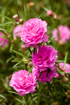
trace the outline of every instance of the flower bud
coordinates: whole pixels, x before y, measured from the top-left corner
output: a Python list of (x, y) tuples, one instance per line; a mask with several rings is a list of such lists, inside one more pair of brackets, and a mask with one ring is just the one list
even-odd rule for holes
[(23, 23), (23, 19), (19, 19), (19, 23), (22, 24)]
[(13, 19), (17, 20), (15, 21), (18, 22), (19, 20), (18, 14), (17, 14), (13, 16)]
[(24, 43), (21, 47), (22, 49), (26, 49), (24, 48), (26, 47)]
[(26, 65), (28, 62), (29, 61), (25, 58), (23, 58), (23, 61)]

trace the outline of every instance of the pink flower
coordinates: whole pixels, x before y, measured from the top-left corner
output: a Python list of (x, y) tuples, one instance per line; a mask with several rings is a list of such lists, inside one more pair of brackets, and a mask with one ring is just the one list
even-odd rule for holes
[(43, 71), (47, 69), (48, 68), (52, 68), (55, 64), (55, 63), (57, 60), (57, 51), (52, 47), (48, 45), (49, 46), (42, 45), (44, 46), (40, 46), (37, 54), (37, 50), (36, 48), (34, 55), (33, 53), (32, 58), (33, 66), (39, 69), (41, 70), (39, 71)]
[(48, 40), (48, 36), (46, 35), (47, 29), (47, 25), (46, 21), (41, 21), (43, 20), (36, 18), (32, 18), (34, 19), (31, 19), (25, 22), (22, 27), (21, 35), (19, 36), (21, 36), (21, 40), (24, 41), (27, 46), (27, 47), (32, 46), (34, 46), (42, 42), (47, 42)]
[(33, 67), (32, 72), (36, 78), (37, 81), (39, 79), (40, 71), (38, 68)]
[(52, 32), (52, 35), (55, 40), (56, 41), (57, 41), (61, 44), (66, 43), (69, 39), (70, 41), (70, 29), (66, 26), (61, 25), (61, 26), (58, 27), (58, 29), (54, 29)]
[(63, 70), (64, 70), (65, 73), (70, 73), (70, 64), (67, 64), (66, 62), (65, 67), (64, 69), (64, 63), (59, 63), (60, 68)]
[(15, 27), (13, 33), (13, 37), (15, 41), (16, 39), (16, 37), (20, 37), (21, 30), (22, 26), (20, 25), (19, 25)]
[(3, 37), (3, 33), (1, 31), (0, 33), (0, 47), (4, 47), (4, 46), (8, 45), (8, 40), (7, 39)]
[(32, 72), (36, 77), (36, 79), (43, 83), (50, 82), (54, 77), (56, 73), (56, 67), (55, 66), (50, 69), (48, 67), (45, 71), (39, 72), (41, 71), (37, 68), (33, 68), (32, 71)]
[(29, 75), (29, 72), (25, 70), (21, 70), (17, 72), (16, 72), (13, 74), (9, 84), (10, 84), (10, 86), (14, 88), (18, 93), (18, 94), (22, 96), (26, 94), (35, 92), (35, 89), (37, 85), (36, 78), (34, 75), (35, 74), (30, 73)]
[[(66, 62), (65, 67), (64, 69), (64, 63), (59, 63), (60, 68), (66, 73), (70, 73), (70, 64), (67, 64)], [(57, 78), (61, 75), (59, 73), (55, 73), (54, 78)], [(64, 72), (62, 76), (64, 77)]]
[(59, 73), (55, 73), (54, 76), (54, 78), (58, 78), (60, 76)]

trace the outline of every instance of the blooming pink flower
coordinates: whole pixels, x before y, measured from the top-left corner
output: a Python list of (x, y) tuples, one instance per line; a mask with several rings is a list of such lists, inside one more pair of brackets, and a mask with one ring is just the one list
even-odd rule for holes
[(26, 94), (35, 92), (35, 89), (37, 85), (36, 78), (34, 75), (35, 74), (30, 73), (29, 75), (29, 72), (25, 70), (21, 70), (17, 72), (16, 72), (13, 74), (9, 84), (10, 84), (10, 86), (14, 88), (18, 93), (20, 96), (21, 94), (21, 96)]
[(44, 46), (40, 46), (37, 54), (37, 49), (36, 49), (34, 54), (32, 56), (32, 60), (34, 67), (38, 67), (36, 68), (40, 69), (40, 71), (43, 71), (47, 69), (48, 68), (52, 68), (54, 66), (57, 59), (57, 51), (52, 47), (48, 45), (49, 46), (42, 45)]
[(13, 37), (15, 41), (17, 39), (15, 38), (20, 36), (22, 26), (20, 25), (19, 25), (15, 27), (13, 33)]
[(46, 21), (41, 21), (43, 20), (36, 18), (32, 18), (34, 19), (31, 19), (25, 22), (22, 27), (21, 35), (19, 36), (21, 36), (21, 40), (24, 41), (27, 46), (27, 47), (32, 46), (34, 46), (38, 44), (39, 43), (43, 42), (47, 42), (48, 40), (48, 36), (46, 35), (47, 29), (47, 25)]
[(56, 41), (57, 41), (61, 44), (66, 43), (69, 39), (70, 41), (70, 29), (66, 26), (61, 25), (61, 26), (58, 27), (58, 29), (54, 29), (52, 32), (52, 35), (55, 40)]
[(56, 73), (56, 67), (55, 66), (50, 69), (48, 67), (45, 71), (39, 72), (41, 71), (37, 68), (33, 68), (32, 71), (32, 72), (36, 77), (36, 79), (43, 83), (50, 82), (54, 77)]
[(4, 47), (4, 46), (8, 45), (8, 40), (7, 39), (3, 37), (3, 33), (1, 31), (0, 33), (0, 47)]

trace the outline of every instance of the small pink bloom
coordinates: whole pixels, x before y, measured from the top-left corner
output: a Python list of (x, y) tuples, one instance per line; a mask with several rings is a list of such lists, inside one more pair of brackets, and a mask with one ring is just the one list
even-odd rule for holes
[(52, 32), (52, 35), (55, 40), (56, 41), (57, 41), (61, 44), (66, 43), (69, 39), (70, 41), (70, 29), (66, 26), (61, 25), (61, 26), (58, 27), (58, 29), (54, 29)]
[(59, 73), (55, 73), (54, 76), (54, 78), (58, 78), (60, 76)]
[(14, 88), (18, 93), (18, 94), (22, 96), (26, 94), (35, 92), (35, 89), (37, 85), (36, 78), (34, 75), (35, 74), (30, 73), (29, 75), (29, 72), (25, 70), (21, 70), (19, 71), (18, 71), (13, 74), (9, 84), (10, 84), (10, 86)]
[(3, 33), (1, 31), (0, 33), (0, 47), (4, 47), (4, 46), (8, 45), (8, 40), (7, 39), (3, 37)]
[(15, 41), (16, 39), (16, 37), (20, 37), (21, 30), (22, 26), (20, 25), (19, 25), (15, 27), (13, 33), (13, 37)]
[(55, 63), (57, 60), (57, 51), (52, 47), (48, 45), (49, 46), (42, 45), (44, 46), (40, 46), (37, 54), (37, 49), (36, 49), (34, 54), (32, 54), (32, 58), (33, 66), (39, 69), (41, 70), (39, 71), (43, 71), (47, 69), (48, 68), (52, 68), (55, 64)]
[[(66, 73), (70, 73), (70, 64), (67, 64), (66, 62), (65, 67), (64, 69), (64, 63), (59, 63), (60, 68)], [(55, 73), (54, 78), (57, 78), (61, 75), (59, 73)], [(64, 72), (62, 76), (64, 77)]]
[(65, 67), (64, 69), (64, 63), (59, 63), (60, 68), (63, 70), (64, 70), (65, 73), (70, 73), (70, 64), (67, 64), (66, 62)]
[(41, 21), (43, 20), (36, 18), (32, 18), (34, 19), (31, 19), (25, 22), (22, 27), (21, 35), (20, 36), (22, 41), (26, 43), (25, 44), (28, 46), (26, 47), (35, 46), (38, 44), (42, 42), (47, 42), (48, 40), (48, 36), (46, 35), (47, 29), (47, 25), (46, 21)]

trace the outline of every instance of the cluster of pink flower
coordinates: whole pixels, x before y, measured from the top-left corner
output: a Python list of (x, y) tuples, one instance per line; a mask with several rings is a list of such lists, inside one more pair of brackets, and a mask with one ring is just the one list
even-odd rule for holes
[(32, 60), (33, 66), (32, 73), (29, 74), (29, 72), (25, 70), (21, 70), (13, 74), (13, 75), (10, 81), (10, 86), (14, 88), (18, 93), (20, 95), (24, 95), (29, 93), (33, 93), (34, 92), (37, 85), (38, 84), (37, 81), (38, 80), (43, 83), (49, 82), (54, 78), (52, 77), (56, 77), (56, 68), (57, 54), (57, 50), (56, 50), (52, 47), (48, 45), (46, 47), (45, 45), (39, 46), (38, 52), (37, 49), (37, 44), (44, 42), (47, 42), (48, 40), (48, 35), (46, 35), (47, 31), (47, 25), (46, 21), (42, 21), (41, 19), (35, 18), (33, 19), (31, 19), (27, 21), (22, 25), (24, 26), (19, 25), (14, 31), (14, 35), (17, 36), (15, 35), (19, 35), (22, 41), (26, 43), (24, 44), (28, 47), (32, 46), (35, 47), (35, 51), (32, 55)]

